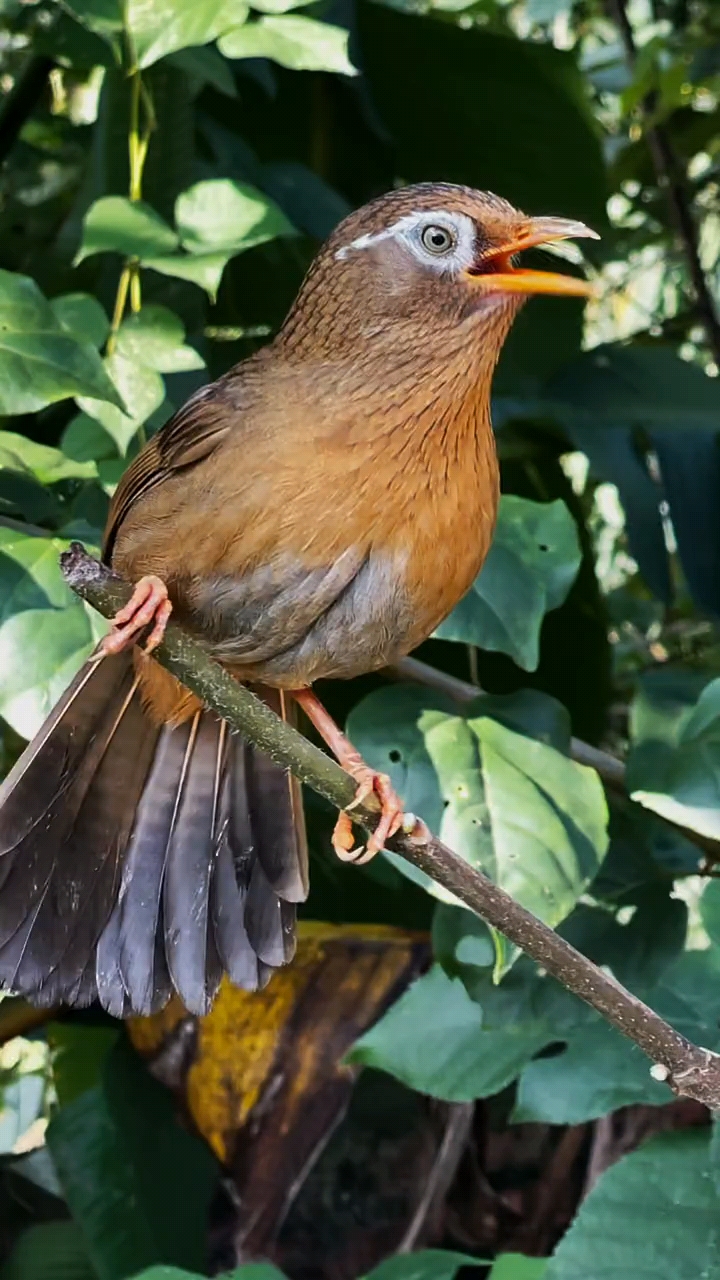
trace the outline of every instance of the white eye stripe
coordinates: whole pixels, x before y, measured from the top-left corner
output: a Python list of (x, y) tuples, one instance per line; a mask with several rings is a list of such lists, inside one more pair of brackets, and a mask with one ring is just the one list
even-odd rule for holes
[[(472, 267), (475, 257), (476, 228), (472, 219), (465, 214), (443, 210), (425, 210), (404, 216), (382, 231), (365, 234), (335, 252), (336, 259), (345, 260), (351, 253), (361, 251), (387, 239), (394, 239), (403, 244), (424, 265), (440, 273), (455, 272)], [(447, 253), (433, 254), (424, 249), (421, 239), (421, 232), (433, 223), (451, 232), (455, 240), (455, 247)]]

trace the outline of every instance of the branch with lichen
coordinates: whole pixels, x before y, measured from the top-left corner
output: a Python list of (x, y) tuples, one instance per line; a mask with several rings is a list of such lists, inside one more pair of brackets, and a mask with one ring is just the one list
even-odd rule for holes
[[(720, 1109), (720, 1056), (690, 1042), (607, 973), (601, 969), (421, 826), (420, 833), (397, 833), (387, 847), (416, 866), (531, 957), (567, 989), (587, 1003), (649, 1055), (654, 1077), (664, 1079), (677, 1094), (691, 1097), (713, 1109)], [(209, 656), (201, 644), (171, 620), (154, 657), (236, 731), (340, 809), (353, 802), (357, 786), (351, 777), (333, 760), (276, 715)], [(130, 599), (131, 586), (84, 551), (76, 542), (60, 559), (67, 585), (105, 617), (110, 618)], [(379, 805), (373, 798), (353, 809), (353, 820), (370, 832), (379, 821)]]

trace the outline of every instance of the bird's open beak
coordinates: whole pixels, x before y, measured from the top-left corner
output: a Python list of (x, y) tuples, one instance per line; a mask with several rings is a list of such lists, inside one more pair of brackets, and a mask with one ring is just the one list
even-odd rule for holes
[(488, 292), (520, 294), (545, 294), (586, 297), (593, 294), (593, 286), (585, 280), (556, 273), (515, 267), (512, 262), (513, 257), (523, 250), (561, 239), (590, 238), (599, 239), (599, 235), (581, 222), (554, 217), (531, 218), (512, 240), (501, 246), (486, 250), (470, 271), (474, 283)]

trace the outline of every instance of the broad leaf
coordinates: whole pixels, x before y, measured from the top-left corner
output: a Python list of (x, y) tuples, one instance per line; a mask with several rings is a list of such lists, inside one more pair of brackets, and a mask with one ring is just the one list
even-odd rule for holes
[(0, 431), (0, 469), (6, 469), (31, 475), (43, 485), (49, 485), (66, 478), (93, 478), (96, 469), (89, 460), (74, 459), (59, 450), (38, 443), (13, 432)]
[(95, 350), (88, 342), (76, 340), (63, 326), (32, 279), (0, 269), (0, 414), (9, 415), (35, 412), (47, 405), (77, 394), (88, 395), (116, 404), (121, 403)]
[(685, 711), (672, 737), (653, 736), (653, 725), (646, 728), (643, 738), (629, 754), (627, 784), (632, 798), (663, 817), (713, 838), (720, 838), (720, 678), (707, 683), (694, 708)]
[(461, 980), (450, 978), (438, 965), (410, 987), (373, 1028), (358, 1040), (348, 1056), (351, 1062), (388, 1071), (411, 1088), (448, 1101), (466, 1101), (499, 1093), (518, 1076), (527, 1063), (549, 1042), (549, 1030), (543, 1019), (510, 1022), (502, 1028), (485, 1028), (486, 1017), (482, 1006), (471, 998)]
[(482, 1260), (464, 1254), (436, 1249), (429, 1249), (414, 1253), (395, 1256), (387, 1259), (366, 1276), (364, 1280), (453, 1280), (462, 1266), (478, 1266)]
[(81, 293), (73, 293), (56, 297), (50, 301), (50, 305), (59, 323), (78, 340), (99, 349), (104, 343), (109, 333), (110, 324), (104, 308), (92, 295)]
[(665, 1135), (652, 1139), (608, 1170), (582, 1204), (575, 1221), (557, 1247), (544, 1275), (544, 1280), (625, 1280), (630, 1277), (651, 1276), (656, 1280), (693, 1280), (720, 1275), (720, 1247), (717, 1230), (717, 1197), (712, 1175), (708, 1131), (692, 1131)]
[(35, 537), (0, 527), (0, 713), (20, 735), (29, 738), (37, 731), (76, 671), (105, 630), (105, 622), (86, 607), (65, 584), (59, 569), (59, 556), (67, 544), (58, 539)]
[(248, 8), (243, 0), (189, 0), (155, 0), (150, 4), (145, 0), (128, 0), (127, 9), (128, 27), (138, 67), (146, 68), (165, 55), (194, 46), (202, 46), (214, 40), (225, 32), (241, 25), (248, 16)]
[(498, 1256), (488, 1276), (488, 1280), (541, 1280), (545, 1276), (548, 1259), (531, 1257), (515, 1253), (509, 1253)]
[(123, 322), (117, 335), (116, 352), (129, 361), (136, 361), (159, 372), (168, 373), (205, 368), (205, 362), (196, 350), (184, 342), (185, 332), (180, 318), (166, 307), (151, 304), (138, 313), (130, 316)]
[(358, 72), (348, 58), (348, 32), (343, 28), (302, 16), (280, 16), (268, 15), (228, 33), (218, 41), (221, 52), (230, 58), (269, 58), (290, 69), (329, 71), (354, 76)]
[(125, 1041), (119, 1042), (107, 1061), (103, 1086), (88, 1090), (56, 1113), (49, 1127), (47, 1138), (73, 1217), (82, 1229), (99, 1280), (122, 1280), (155, 1263), (177, 1264), (205, 1270), (206, 1216), (216, 1177), (215, 1164), (207, 1148), (176, 1120), (171, 1094), (154, 1081)]
[(132, 202), (128, 198), (119, 196), (106, 196), (96, 201), (85, 215), (81, 245), (75, 258), (76, 264), (93, 254), (109, 251), (140, 259), (169, 253), (176, 249), (179, 243), (177, 235), (150, 206), (141, 201)]
[(508, 653), (524, 670), (533, 670), (538, 666), (540, 630), (545, 613), (564, 603), (581, 563), (581, 552), (575, 522), (563, 502), (537, 503), (512, 495), (505, 495), (501, 501), (496, 535), (484, 567), (471, 590), (438, 629), (435, 635), (441, 639), (459, 641), (485, 649)]
[(227, 249), (237, 252), (277, 237), (295, 234), (293, 228), (278, 206), (254, 187), (227, 179), (214, 179), (197, 183), (179, 196), (175, 208), (175, 219), (184, 247), (195, 254)]
[(99, 422), (115, 443), (119, 452), (124, 455), (130, 442), (138, 430), (163, 403), (165, 396), (164, 382), (157, 372), (136, 360), (116, 352), (104, 360), (107, 372), (120, 393), (128, 412), (124, 412), (106, 403), (85, 397), (77, 397), (77, 404), (85, 413)]

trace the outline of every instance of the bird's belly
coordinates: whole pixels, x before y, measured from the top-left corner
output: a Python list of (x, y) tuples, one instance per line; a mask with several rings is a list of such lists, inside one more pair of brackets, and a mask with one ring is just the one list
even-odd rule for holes
[(219, 575), (181, 591), (178, 616), (202, 637), (213, 656), (230, 666), (239, 676), (286, 688), (302, 687), (320, 678), (348, 678), (382, 667), (413, 647), (432, 629), (433, 621), (426, 623), (408, 589), (407, 554), (349, 550), (328, 570), (302, 570), (296, 561), (246, 575)]

